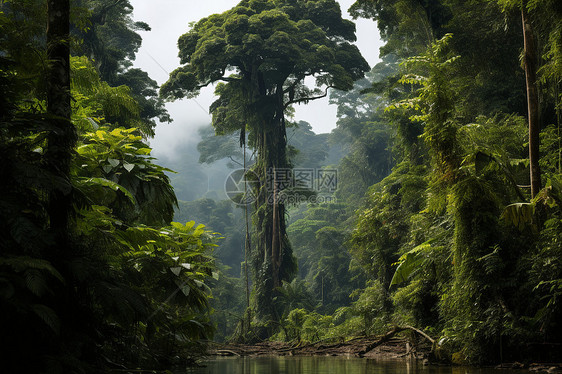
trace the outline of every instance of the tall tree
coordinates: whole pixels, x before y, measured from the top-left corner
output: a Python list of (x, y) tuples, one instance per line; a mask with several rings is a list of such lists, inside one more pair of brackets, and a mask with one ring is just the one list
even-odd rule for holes
[(539, 162), (539, 149), (540, 141), (539, 136), (540, 132), (539, 113), (539, 100), (537, 84), (538, 52), (533, 28), (527, 7), (527, 1), (522, 1), (521, 10), (524, 43), (523, 62), (526, 79), (528, 120), (529, 128), (529, 155), (530, 169), (531, 197), (535, 197), (538, 192), (541, 188), (541, 180)]
[(72, 150), (76, 142), (76, 132), (74, 126), (71, 122), (70, 89), (70, 4), (69, 0), (49, 0), (47, 11), (47, 55), (49, 66), (47, 72), (47, 112), (51, 117), (56, 130), (50, 132), (47, 139), (48, 145), (46, 156), (48, 166), (61, 178), (66, 182), (67, 188), (51, 191), (49, 206), (50, 227), (59, 241), (58, 247), (63, 249), (66, 245), (66, 234), (68, 227), (68, 220), (72, 207), (70, 181), (70, 165), (72, 157)]
[[(231, 10), (202, 19), (178, 40), (181, 66), (172, 73), (169, 80), (162, 86), (161, 94), (170, 99), (196, 96), (200, 88), (219, 82), (215, 93), (220, 97), (210, 108), (217, 134), (240, 131), (241, 144), (245, 142), (247, 130), (250, 146), (257, 150), (257, 160), (252, 170), (259, 179), (254, 192), (257, 197), (255, 204), (254, 224), (257, 231), (252, 257), (254, 293), (253, 305), (258, 318), (262, 322), (277, 318), (272, 302), (274, 290), (284, 280), (289, 280), (295, 272), (295, 265), (285, 228), (285, 207), (280, 197), (289, 167), (286, 150), (287, 146), (285, 116), (287, 109), (292, 105), (325, 97), (329, 88), (349, 90), (356, 79), (362, 77), (368, 66), (358, 50), (352, 43), (355, 39), (355, 27), (352, 22), (342, 19), (339, 4), (333, 0), (311, 0), (298, 2), (286, 0), (244, 0)], [(304, 78), (315, 77), (317, 88), (311, 89), (304, 84)]]
[[(526, 78), (527, 112), (529, 132), (529, 153), (531, 197), (535, 198), (542, 186), (539, 162), (540, 136), (541, 125), (540, 120), (540, 108), (538, 80), (541, 69), (544, 77), (554, 78), (556, 74), (552, 75), (553, 71), (551, 62), (561, 54), (552, 51), (552, 46), (560, 42), (559, 31), (555, 31), (558, 25), (557, 19), (551, 19), (552, 15), (560, 14), (560, 4), (555, 2), (539, 2), (535, 0), (498, 0), (499, 4), (503, 6), (505, 10), (520, 9), (523, 41), (523, 53), (522, 60)], [(545, 52), (543, 57), (546, 62), (544, 70), (540, 65), (539, 56), (541, 52), (539, 47), (540, 43), (544, 45)], [(543, 18), (548, 21), (543, 21), (542, 30), (538, 18)], [(537, 37), (544, 38), (537, 43)], [(559, 82), (554, 82), (554, 86), (558, 87)], [(540, 31), (543, 36), (536, 35)], [(544, 27), (545, 22), (550, 26)], [(553, 50), (560, 50), (556, 46)], [(555, 102), (559, 99), (555, 98)]]

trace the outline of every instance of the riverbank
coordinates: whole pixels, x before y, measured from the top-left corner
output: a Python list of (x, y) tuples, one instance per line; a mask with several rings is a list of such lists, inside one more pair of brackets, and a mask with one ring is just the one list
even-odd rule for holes
[[(420, 361), (425, 365), (429, 365), (433, 346), (426, 339), (416, 339), (412, 344), (412, 339), (397, 337), (385, 338), (385, 336), (364, 336), (342, 341), (322, 341), (311, 344), (292, 344), (284, 342), (276, 342), (266, 341), (252, 345), (236, 344), (213, 344), (210, 348), (208, 353), (213, 356), (265, 357), (296, 356), (331, 356), (354, 357), (364, 357), (370, 359), (415, 359)], [(503, 363), (492, 367), (496, 369), (517, 369), (540, 373), (562, 373), (562, 363), (558, 362), (552, 363), (527, 363), (513, 362), (511, 363)]]
[(230, 355), (255, 357), (264, 356), (348, 356), (374, 358), (402, 358), (407, 357), (419, 359), (427, 359), (431, 351), (431, 345), (426, 342), (421, 341), (414, 345), (408, 339), (402, 338), (392, 338), (384, 339), (379, 336), (365, 336), (343, 341), (322, 341), (311, 344), (291, 344), (283, 342), (264, 342), (251, 345), (231, 344), (224, 344), (212, 346), (209, 352), (212, 355), (219, 355), (226, 356)]

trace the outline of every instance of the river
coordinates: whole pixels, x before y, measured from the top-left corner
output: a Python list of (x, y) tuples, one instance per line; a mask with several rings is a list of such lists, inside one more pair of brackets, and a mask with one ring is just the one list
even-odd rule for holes
[(210, 360), (205, 362), (206, 367), (188, 369), (186, 373), (193, 374), (514, 374), (516, 370), (502, 370), (466, 367), (435, 366), (431, 365), (425, 366), (420, 362), (404, 360), (376, 360), (361, 358), (327, 357), (269, 357), (247, 358), (221, 358)]

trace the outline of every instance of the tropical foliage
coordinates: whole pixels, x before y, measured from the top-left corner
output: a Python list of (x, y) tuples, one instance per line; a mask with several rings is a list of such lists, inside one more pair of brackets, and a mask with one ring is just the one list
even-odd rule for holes
[[(358, 0), (350, 10), (355, 16), (375, 19), (385, 44), (381, 49), (381, 61), (350, 92), (332, 91), (331, 101), (338, 105), (338, 127), (330, 134), (324, 149), (341, 150), (339, 157), (322, 160), (314, 167), (333, 167), (337, 163), (338, 174), (337, 203), (304, 205), (289, 208), (288, 235), (299, 264), (298, 279), (281, 284), (274, 302), (281, 321), (276, 338), (301, 343), (324, 339), (385, 332), (397, 323), (420, 327), (439, 337), (440, 350), (456, 363), (555, 358), (562, 336), (559, 323), (560, 271), (559, 251), (560, 163), (560, 36), (557, 28), (562, 10), (557, 2), (459, 1)], [(539, 137), (528, 129), (538, 123), (527, 115), (538, 109), (526, 95), (535, 85), (540, 99)], [(300, 145), (304, 153), (314, 148), (312, 140)], [(533, 151), (540, 145), (539, 174)], [(536, 49), (531, 49), (529, 36), (534, 36)]]
[[(72, 76), (67, 88), (69, 111), (60, 111), (61, 101), (53, 87), (63, 81), (45, 81), (43, 75), (61, 66), (48, 67), (46, 59), (43, 30), (32, 27), (46, 17), (41, 2), (28, 2), (28, 7), (11, 1), (1, 3), (1, 128), (0, 148), (3, 160), (0, 211), (1, 216), (0, 295), (3, 337), (9, 346), (4, 362), (6, 370), (25, 372), (98, 372), (109, 368), (121, 370), (134, 367), (160, 368), (195, 361), (203, 350), (202, 340), (212, 337), (208, 282), (218, 276), (212, 254), (216, 235), (191, 221), (185, 224), (171, 222), (176, 199), (165, 169), (155, 163), (145, 139), (153, 130), (142, 118), (142, 108), (127, 86), (116, 86), (101, 78), (93, 63), (86, 56), (70, 58), (64, 73)], [(64, 16), (64, 2), (59, 2), (61, 9), (52, 21)], [(50, 31), (51, 44), (61, 43)], [(15, 24), (26, 26), (16, 32)]]
[[(130, 0), (22, 1), (4, 0), (0, 9), (0, 302), (6, 371), (60, 373), (171, 369), (173, 365), (194, 363), (204, 352), (207, 340), (286, 340), (296, 345), (382, 333), (397, 325), (415, 326), (434, 336), (440, 357), (459, 364), (557, 359), (562, 338), (562, 211), (561, 91), (562, 73), (562, 2), (555, 0), (357, 0), (350, 9), (353, 16), (376, 20), (383, 42), (379, 62), (370, 70), (355, 45), (355, 28), (334, 0), (244, 0), (230, 10), (199, 20), (179, 40), (180, 64), (160, 90), (148, 74), (132, 66), (142, 40), (137, 31), (151, 29), (146, 23), (133, 21)], [(157, 121), (170, 121), (163, 99), (191, 98), (213, 83), (218, 98), (211, 106), (212, 124), (199, 130), (200, 142), (181, 145), (176, 160), (154, 158), (148, 143)], [(328, 96), (337, 109), (337, 127), (329, 134), (314, 134), (312, 125), (294, 117), (293, 106)], [(256, 198), (253, 205), (225, 200), (224, 179), (234, 168), (246, 168), (247, 193)], [(326, 192), (317, 187), (323, 172), (337, 173), (337, 186)], [(293, 181), (293, 186), (282, 185), (281, 175)]]

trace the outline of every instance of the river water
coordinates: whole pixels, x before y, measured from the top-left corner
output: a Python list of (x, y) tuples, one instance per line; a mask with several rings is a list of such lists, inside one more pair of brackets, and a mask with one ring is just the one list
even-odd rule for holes
[(187, 373), (194, 374), (509, 374), (522, 373), (522, 371), (510, 370), (500, 370), (480, 368), (464, 367), (434, 366), (424, 366), (420, 362), (404, 360), (373, 360), (362, 358), (324, 357), (261, 357), (259, 358), (221, 358), (210, 360), (205, 362), (206, 367), (188, 369)]

